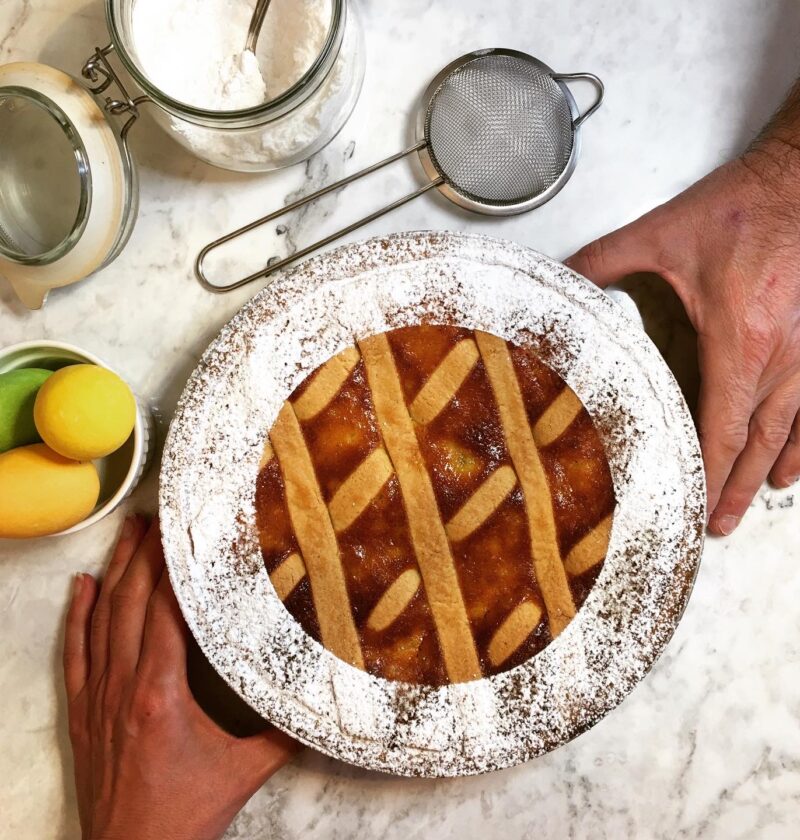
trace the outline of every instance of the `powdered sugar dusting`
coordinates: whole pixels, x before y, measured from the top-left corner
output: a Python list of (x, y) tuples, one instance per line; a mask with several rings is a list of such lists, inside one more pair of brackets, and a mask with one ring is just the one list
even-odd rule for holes
[[(558, 746), (591, 726), (619, 702), (645, 674), (673, 632), (688, 599), (702, 549), (705, 493), (701, 458), (692, 422), (674, 379), (646, 335), (596, 288), (554, 261), (510, 243), (476, 236), (417, 232), (344, 247), (303, 264), (260, 293), (225, 328), (203, 357), (185, 390), (167, 439), (161, 475), (161, 517), (167, 563), (183, 612), (205, 654), (231, 686), (259, 712), (312, 747), (352, 763), (401, 774), (433, 776), (479, 773), (515, 764)], [(265, 571), (257, 543), (253, 492), (264, 440), (285, 397), (316, 367), (361, 337), (424, 321), (485, 330), (537, 351), (583, 400), (604, 441), (617, 499), (609, 550), (601, 574), (578, 615), (555, 641), (519, 667), (483, 680), (435, 688), (384, 680), (347, 665), (305, 634), (277, 597)]]

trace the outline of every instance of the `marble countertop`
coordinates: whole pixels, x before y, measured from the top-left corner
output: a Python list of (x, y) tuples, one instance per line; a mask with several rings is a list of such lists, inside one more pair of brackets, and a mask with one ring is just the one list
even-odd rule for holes
[[(241, 175), (212, 168), (192, 158), (145, 116), (130, 135), (141, 176), (141, 211), (131, 242), (117, 261), (93, 279), (53, 293), (42, 312), (26, 312), (5, 283), (0, 282), (0, 345), (36, 338), (69, 340), (106, 358), (153, 404), (164, 430), (186, 379), (206, 345), (258, 286), (221, 297), (207, 294), (192, 277), (193, 256), (206, 241), (340, 175), (399, 149), (407, 141), (417, 96), (443, 64), (467, 50), (499, 45), (530, 51), (560, 71), (593, 70), (607, 83), (606, 103), (585, 126), (583, 154), (574, 177), (557, 199), (530, 214), (503, 221), (466, 215), (432, 194), (375, 223), (354, 238), (404, 229), (435, 228), (477, 231), (518, 241), (558, 258), (663, 201), (742, 148), (774, 109), (796, 74), (800, 7), (794, 0), (680, 0), (661, 4), (623, 0), (521, 4), (512, 0), (362, 0), (368, 47), (366, 84), (354, 115), (336, 140), (307, 164), (273, 175)], [(403, 780), (365, 772), (306, 751), (253, 798), (229, 830), (228, 838), (476, 837), (553, 838), (795, 838), (800, 810), (800, 645), (798, 492), (763, 490), (733, 538), (708, 541), (695, 591), (677, 633), (651, 674), (613, 714), (568, 746), (521, 767), (483, 777), (448, 781)], [(0, 544), (0, 744), (0, 835), (21, 840), (77, 836), (59, 664), (62, 620), (73, 571), (101, 571), (125, 510), (155, 508), (157, 469), (152, 471), (125, 507), (88, 531), (51, 541)], [(101, 0), (5, 0), (0, 7), (0, 61), (43, 60), (76, 75), (93, 46), (108, 43)], [(371, 184), (329, 198), (312, 211), (290, 219), (282, 243), (269, 232), (266, 246), (300, 245), (415, 183), (413, 166), (400, 163)], [(652, 285), (635, 292), (656, 338), (691, 393), (693, 385), (691, 334), (674, 307), (660, 303), (664, 290)]]

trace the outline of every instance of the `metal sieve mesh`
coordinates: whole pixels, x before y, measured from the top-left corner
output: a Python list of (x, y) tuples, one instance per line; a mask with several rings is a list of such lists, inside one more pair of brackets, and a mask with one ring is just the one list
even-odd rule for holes
[(489, 53), (456, 67), (441, 83), (431, 98), (426, 112), (425, 129), (429, 154), (435, 167), (451, 187), (474, 201), (499, 206), (527, 201), (551, 187), (568, 165), (574, 142), (573, 118), (568, 101), (561, 87), (545, 69), (521, 57)]

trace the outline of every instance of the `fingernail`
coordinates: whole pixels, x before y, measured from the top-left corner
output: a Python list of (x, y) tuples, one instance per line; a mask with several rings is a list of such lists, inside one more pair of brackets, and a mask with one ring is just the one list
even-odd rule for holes
[(724, 536), (728, 536), (736, 529), (740, 522), (740, 517), (732, 515), (724, 515), (714, 520), (718, 531)]
[(122, 529), (121, 536), (122, 539), (127, 539), (131, 537), (133, 533), (135, 525), (135, 517), (131, 515), (125, 517)]
[(84, 579), (84, 575), (81, 571), (74, 574), (73, 583), (73, 597), (77, 597), (81, 591), (83, 587)]
[(796, 475), (786, 479), (783, 485), (784, 489), (793, 486), (800, 478), (800, 476)]

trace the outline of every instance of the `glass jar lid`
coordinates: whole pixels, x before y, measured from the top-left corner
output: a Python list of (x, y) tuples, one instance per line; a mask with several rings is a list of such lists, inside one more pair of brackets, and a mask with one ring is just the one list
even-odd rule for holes
[(129, 233), (137, 202), (135, 175), (126, 147), (91, 94), (72, 77), (54, 68), (34, 63), (17, 63), (0, 66), (0, 275), (8, 279), (21, 301), (31, 309), (41, 308), (50, 289), (82, 280), (105, 264), (117, 253)]

